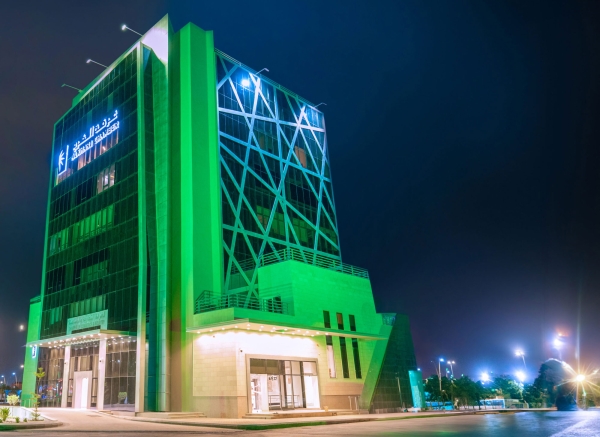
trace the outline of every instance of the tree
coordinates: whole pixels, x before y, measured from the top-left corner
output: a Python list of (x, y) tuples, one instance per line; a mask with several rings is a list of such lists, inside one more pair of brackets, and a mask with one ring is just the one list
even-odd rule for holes
[(542, 391), (534, 384), (525, 384), (523, 391), (523, 400), (531, 406), (541, 406), (544, 400)]
[(506, 399), (522, 399), (522, 389), (511, 376), (507, 375), (501, 375), (494, 378), (493, 387), (496, 391), (498, 395), (502, 395)]
[(40, 396), (38, 392), (37, 392), (39, 385), (39, 381), (45, 376), (45, 372), (43, 368), (39, 367), (37, 372), (34, 373), (34, 374), (36, 378), (36, 391), (33, 395), (34, 399), (34, 411), (32, 414), (34, 422), (35, 421), (39, 420), (40, 415), (38, 411), (39, 401)]

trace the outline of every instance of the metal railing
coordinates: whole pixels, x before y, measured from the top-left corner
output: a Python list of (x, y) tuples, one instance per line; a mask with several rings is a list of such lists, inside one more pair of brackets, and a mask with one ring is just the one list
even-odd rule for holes
[(226, 296), (212, 297), (212, 293), (203, 292), (195, 301), (194, 313), (198, 314), (228, 308), (243, 308), (261, 311), (288, 315), (292, 313), (289, 303), (285, 302), (281, 302), (280, 298), (276, 297), (271, 299), (249, 299), (246, 305), (246, 295), (230, 295)]
[(261, 257), (258, 263), (259, 267), (290, 260), (298, 261), (318, 267), (368, 279), (369, 277), (368, 270), (348, 264), (344, 263), (337, 259), (317, 254), (306, 252), (306, 253), (294, 248), (285, 248), (278, 251), (266, 254)]

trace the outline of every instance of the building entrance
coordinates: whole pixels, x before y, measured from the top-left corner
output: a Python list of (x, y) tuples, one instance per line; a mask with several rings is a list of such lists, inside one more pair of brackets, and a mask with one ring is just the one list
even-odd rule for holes
[(250, 358), (250, 391), (253, 413), (262, 413), (273, 410), (283, 410), (301, 408), (320, 408), (319, 390), (316, 361), (281, 360)]
[(91, 405), (91, 396), (92, 392), (91, 387), (92, 383), (92, 371), (78, 371), (74, 373), (74, 384), (75, 388), (74, 393), (74, 408), (89, 409)]

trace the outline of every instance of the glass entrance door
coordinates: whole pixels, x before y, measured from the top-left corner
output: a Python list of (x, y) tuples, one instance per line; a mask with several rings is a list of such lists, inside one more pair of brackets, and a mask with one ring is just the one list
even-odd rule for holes
[(250, 394), (253, 413), (257, 413), (276, 410), (303, 408), (320, 408), (318, 377), (316, 371), (316, 361), (310, 361), (258, 359), (250, 358)]

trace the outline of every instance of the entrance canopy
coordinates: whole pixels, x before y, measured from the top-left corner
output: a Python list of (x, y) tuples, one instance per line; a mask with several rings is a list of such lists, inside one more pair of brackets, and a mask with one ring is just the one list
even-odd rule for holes
[(46, 347), (50, 348), (55, 347), (61, 347), (95, 341), (102, 340), (121, 338), (129, 339), (136, 338), (136, 334), (131, 332), (108, 330), (97, 329), (84, 332), (76, 333), (47, 339), (31, 341), (25, 345), (29, 347)]
[(387, 336), (374, 334), (332, 329), (328, 328), (315, 328), (314, 326), (290, 324), (291, 323), (280, 323), (272, 321), (247, 318), (226, 321), (195, 327), (189, 327), (186, 331), (190, 333), (204, 334), (209, 333), (229, 330), (248, 331), (255, 331), (276, 334), (284, 334), (292, 336), (303, 336), (307, 337), (328, 336), (349, 337), (367, 340), (387, 340)]

